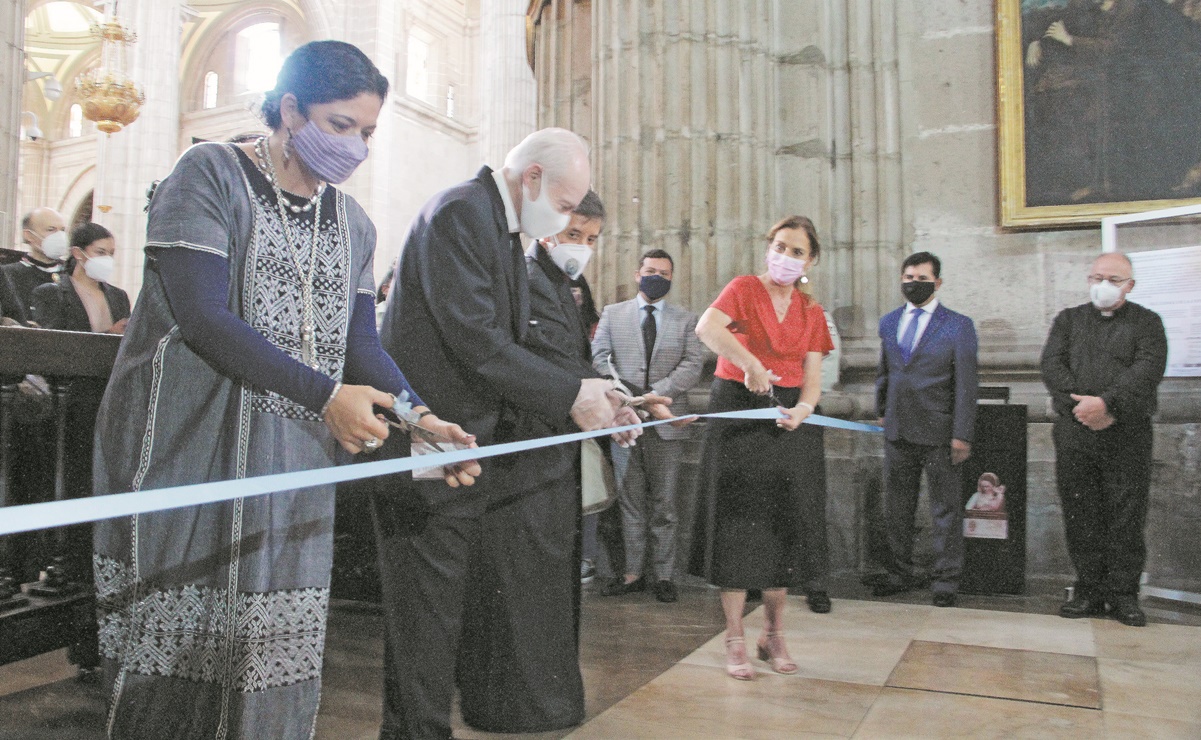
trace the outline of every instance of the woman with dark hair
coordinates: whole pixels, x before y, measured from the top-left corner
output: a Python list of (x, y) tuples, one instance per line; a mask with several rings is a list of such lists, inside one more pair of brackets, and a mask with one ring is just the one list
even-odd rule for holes
[(99, 224), (87, 222), (72, 230), (70, 241), (71, 253), (65, 268), (66, 275), (57, 282), (40, 286), (32, 293), (33, 320), (42, 328), (83, 332), (123, 334), (130, 312), (130, 301), (126, 291), (108, 284), (115, 265), (115, 241), (112, 233)]
[(775, 224), (767, 235), (766, 272), (733, 279), (699, 319), (696, 334), (719, 358), (711, 393), (710, 412), (777, 406), (785, 415), (772, 426), (763, 421), (710, 421), (705, 432), (702, 483), (691, 570), (722, 589), (721, 600), (726, 619), (727, 674), (739, 680), (751, 680), (755, 673), (747, 658), (742, 620), (747, 589), (761, 589), (765, 609), (764, 632), (758, 643), (758, 655), (778, 673), (791, 674), (798, 671), (785, 646), (782, 618), (789, 586), (809, 590), (812, 610), (829, 611), (824, 582), (826, 569), (825, 510), (826, 483), (822, 428), (803, 424), (821, 398), (821, 359), (834, 348), (821, 305), (799, 289), (807, 270), (821, 254), (816, 231), (809, 218), (794, 215)]
[[(466, 443), (472, 437), (430, 413), (380, 346), (373, 318), (375, 228), (356, 201), (331, 186), (345, 181), (365, 158), (389, 84), (361, 50), (339, 41), (306, 43), (288, 57), (261, 111), (272, 133), (248, 144), (203, 143), (189, 149), (155, 191), (150, 205), (144, 283), (103, 400), (96, 426), (95, 494), (148, 489), (332, 466), (339, 446), (351, 454), (377, 449), (389, 432), (372, 407), (391, 407), (395, 396), (406, 392), (423, 427)], [(108, 736), (124, 738), (310, 738), (317, 713), (332, 561), (333, 485), (101, 522), (96, 528), (94, 561), (100, 612), (100, 648), (111, 690)], [(478, 466), (447, 473), (450, 485), (471, 484)]]

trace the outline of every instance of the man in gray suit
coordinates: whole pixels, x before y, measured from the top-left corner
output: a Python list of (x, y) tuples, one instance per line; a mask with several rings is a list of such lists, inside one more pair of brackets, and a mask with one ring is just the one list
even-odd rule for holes
[[(672, 398), (671, 414), (683, 417), (688, 413), (686, 392), (699, 381), (702, 362), (702, 347), (695, 333), (698, 315), (664, 301), (671, 284), (673, 261), (666, 251), (655, 249), (643, 254), (635, 279), (640, 287), (636, 298), (604, 308), (592, 345), (594, 367), (604, 375), (615, 370), (620, 379), (632, 388)], [(676, 494), (683, 440), (690, 434), (682, 422), (679, 426), (659, 425), (642, 437), (635, 448), (613, 447), (614, 470), (618, 481), (626, 560), (624, 578), (616, 578), (604, 590), (605, 595), (621, 595), (646, 589), (643, 573), (649, 558), (654, 574), (653, 592), (660, 602), (674, 602), (678, 596), (672, 579), (676, 550)], [(661, 406), (651, 413), (668, 413)]]
[(880, 319), (881, 356), (877, 380), (877, 410), (885, 430), (885, 505), (891, 555), (888, 578), (873, 589), (874, 596), (885, 596), (909, 590), (917, 586), (913, 570), (914, 517), (922, 472), (926, 473), (930, 494), (935, 558), (932, 576), (933, 605), (945, 607), (954, 606), (964, 555), (962, 524), (964, 505), (959, 465), (969, 457), (974, 433), (978, 387), (977, 368), (977, 337), (972, 319), (943, 307), (934, 293), (942, 286), (939, 258), (929, 252), (918, 252), (903, 260), (901, 288), (907, 303)]

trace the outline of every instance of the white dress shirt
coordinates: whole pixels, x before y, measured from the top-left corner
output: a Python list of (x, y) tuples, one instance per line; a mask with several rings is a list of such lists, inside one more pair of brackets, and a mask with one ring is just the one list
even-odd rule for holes
[(648, 303), (639, 292), (636, 297), (640, 317), (639, 322), (640, 327), (645, 320), (646, 316), (645, 306), (649, 305), (653, 306), (655, 310), (652, 315), (656, 323), (656, 333), (661, 329), (663, 308), (665, 304), (665, 297), (653, 303)]
[(496, 170), (492, 172), (492, 176), (499, 190), (504, 205), (509, 233), (518, 233), (520, 230), (520, 222), (514, 205), (511, 198), (508, 184), (500, 170)]
[[(917, 347), (928, 325), (933, 313), (939, 305), (938, 297), (934, 297), (929, 303), (921, 307), (922, 313), (919, 317), (919, 323), (917, 327), (913, 346)], [(908, 325), (912, 318), (912, 310), (918, 307), (907, 301), (905, 308), (898, 325), (897, 340), (900, 344)]]

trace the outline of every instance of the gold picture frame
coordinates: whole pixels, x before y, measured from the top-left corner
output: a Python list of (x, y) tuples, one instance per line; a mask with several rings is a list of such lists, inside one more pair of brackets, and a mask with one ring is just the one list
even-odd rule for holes
[[(996, 0), (999, 201), (1002, 228), (1028, 228), (1095, 224), (1103, 217), (1201, 202), (1201, 149), (1185, 139), (1201, 140), (1201, 117), (1191, 118), (1189, 91), (1180, 89), (1177, 82), (1201, 91), (1201, 80), (1189, 83), (1192, 55), (1184, 65), (1158, 65), (1169, 53), (1156, 44), (1135, 44), (1135, 35), (1149, 25), (1144, 17), (1131, 22), (1131, 13), (1154, 13), (1153, 24), (1170, 31), (1178, 48), (1187, 48), (1194, 36), (1201, 40), (1201, 19), (1188, 0), (1160, 0), (1159, 5), (1124, 0)], [(1154, 141), (1167, 142), (1166, 151), (1149, 149), (1133, 136), (1137, 101), (1145, 98), (1171, 108), (1171, 119), (1144, 121), (1144, 125), (1165, 130)], [(1170, 137), (1191, 119), (1191, 136)], [(1183, 27), (1172, 28), (1176, 15)], [(1118, 96), (1133, 93), (1134, 102)], [(1201, 60), (1201, 43), (1195, 53)]]

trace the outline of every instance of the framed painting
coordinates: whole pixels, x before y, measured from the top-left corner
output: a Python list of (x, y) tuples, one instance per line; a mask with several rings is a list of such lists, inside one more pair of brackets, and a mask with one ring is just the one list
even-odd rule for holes
[(1201, 0), (996, 0), (1000, 206), (1002, 227), (1035, 227), (1095, 223), (1105, 216), (1201, 202)]

